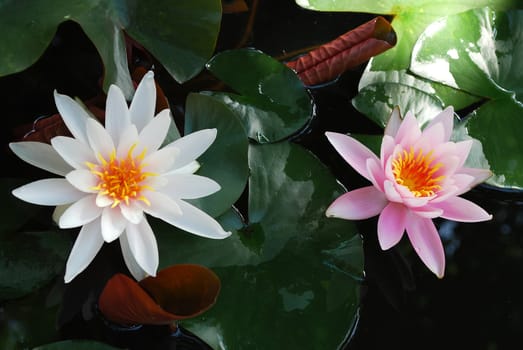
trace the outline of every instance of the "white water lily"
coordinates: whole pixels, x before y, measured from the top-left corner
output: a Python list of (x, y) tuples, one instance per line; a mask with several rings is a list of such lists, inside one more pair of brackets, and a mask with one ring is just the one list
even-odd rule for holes
[(144, 214), (151, 215), (191, 233), (208, 238), (221, 239), (230, 236), (215, 219), (183, 200), (203, 197), (218, 191), (221, 187), (214, 180), (194, 174), (200, 166), (196, 160), (215, 141), (217, 130), (213, 129), (201, 130), (185, 136), (163, 147), (171, 121), (170, 111), (166, 109), (154, 116), (156, 101), (156, 91), (153, 74), (149, 71), (139, 84), (129, 108), (121, 90), (115, 84), (109, 88), (106, 105), (105, 127), (87, 113), (79, 104), (69, 97), (55, 92), (54, 96), (57, 108), (73, 137), (59, 136), (52, 138), (51, 145), (38, 142), (18, 142), (10, 144), (12, 151), (26, 162), (55, 174), (65, 177), (39, 180), (12, 190), (15, 196), (27, 202), (42, 205), (56, 206), (54, 217), (60, 228), (82, 227), (68, 258), (64, 280), (67, 284), (87, 267), (105, 242), (111, 242), (119, 238), (125, 263), (135, 278), (139, 281), (148, 275), (156, 276), (159, 260), (156, 238)]

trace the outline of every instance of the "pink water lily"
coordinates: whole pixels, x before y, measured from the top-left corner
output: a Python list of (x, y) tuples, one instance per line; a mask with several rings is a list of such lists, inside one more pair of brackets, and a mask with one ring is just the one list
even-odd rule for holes
[(379, 243), (382, 249), (389, 249), (399, 242), (405, 231), (413, 247), (421, 259), (430, 270), (440, 278), (444, 276), (445, 258), (442, 243), (432, 219), (437, 217), (464, 222), (479, 222), (493, 218), (486, 211), (474, 203), (459, 196), (491, 176), (490, 170), (465, 167), (464, 165), (472, 146), (472, 140), (457, 142), (450, 141), (453, 125), (453, 107), (448, 107), (438, 115), (422, 130), (413, 114), (408, 112), (402, 121), (398, 108), (394, 110), (386, 127), (381, 146), (379, 158), (365, 146), (350, 136), (332, 132), (325, 132), (329, 141), (348, 164), (373, 184), (341, 195), (326, 210), (326, 216), (354, 220), (366, 219), (379, 214), (377, 231)]
[(153, 73), (149, 72), (142, 78), (129, 107), (121, 90), (114, 84), (109, 88), (106, 106), (105, 127), (89, 115), (81, 105), (69, 97), (55, 92), (55, 102), (58, 110), (73, 137), (59, 136), (53, 138), (50, 144), (35, 142), (18, 142), (10, 144), (12, 151), (26, 162), (63, 177), (38, 180), (13, 190), (13, 194), (24, 201), (41, 205), (56, 206), (54, 217), (61, 228), (82, 227), (66, 263), (65, 282), (70, 282), (90, 264), (104, 243), (119, 240), (125, 262), (131, 273), (137, 280), (156, 275), (159, 262), (157, 242), (145, 214), (159, 218), (168, 223), (194, 234), (208, 238), (221, 239), (228, 237), (231, 233), (225, 231), (217, 221), (185, 200), (207, 196), (220, 190), (220, 185), (212, 179), (194, 174), (200, 166), (196, 159), (210, 147), (217, 135), (217, 129), (204, 129), (185, 136), (163, 146), (172, 120), (169, 109), (165, 109), (155, 116), (156, 92)]

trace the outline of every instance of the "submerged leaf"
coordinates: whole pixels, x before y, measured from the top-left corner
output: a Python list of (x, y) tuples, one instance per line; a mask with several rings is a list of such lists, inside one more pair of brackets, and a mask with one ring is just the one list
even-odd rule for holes
[(107, 283), (99, 298), (99, 308), (103, 315), (109, 320), (115, 323), (123, 325), (148, 324), (154, 325), (171, 324), (178, 318), (164, 310), (132, 279), (120, 273), (113, 276)]
[(221, 287), (220, 280), (214, 272), (204, 266), (193, 264), (179, 264), (160, 270), (156, 277), (149, 277), (139, 282), (140, 286), (144, 288), (163, 309), (176, 316), (176, 319), (182, 319), (194, 317), (203, 313), (215, 304), (218, 295)]
[(210, 270), (202, 266), (193, 264), (181, 264), (168, 267), (158, 272), (156, 277), (150, 276), (139, 282), (134, 280), (123, 274), (116, 274), (108, 281), (99, 298), (99, 309), (106, 318), (115, 323), (125, 325), (145, 324), (152, 325), (163, 325), (172, 324), (174, 321), (194, 317), (201, 314), (213, 306), (216, 301), (221, 286), (219, 278)]
[(303, 56), (293, 61), (288, 62), (287, 65), (296, 72), (305, 85), (315, 85), (327, 82), (334, 79), (344, 72), (366, 61), (370, 58), (391, 48), (396, 44), (396, 35), (389, 22), (382, 17), (377, 17), (372, 20), (340, 36), (334, 40), (325, 44)]

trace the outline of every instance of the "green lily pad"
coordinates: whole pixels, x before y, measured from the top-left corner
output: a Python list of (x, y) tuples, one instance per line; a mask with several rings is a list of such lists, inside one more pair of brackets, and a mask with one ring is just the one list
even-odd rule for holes
[(16, 298), (27, 294), (43, 286), (62, 272), (64, 268), (71, 242), (69, 237), (66, 232), (50, 231), (45, 232), (27, 232), (17, 233), (4, 238), (0, 247), (0, 300)]
[(199, 73), (213, 52), (221, 21), (221, 2), (217, 0), (197, 0), (189, 2), (171, 1), (140, 2), (121, 0), (102, 1), (90, 0), (73, 2), (62, 0), (20, 2), (7, 0), (0, 3), (0, 31), (4, 33), (0, 46), (0, 76), (16, 73), (25, 69), (37, 61), (51, 41), (60, 23), (69, 20), (78, 22), (97, 49), (103, 61), (105, 74), (104, 87), (108, 88), (111, 83), (117, 84), (129, 99), (134, 89), (128, 69), (124, 31), (151, 52), (166, 68), (174, 78), (180, 82), (184, 82)]
[(237, 93), (214, 93), (215, 97), (220, 99), (230, 107), (242, 121), (249, 137), (260, 143), (274, 142), (285, 138), (295, 133), (305, 126), (312, 116), (312, 101), (303, 84), (293, 71), (275, 59), (256, 50), (250, 49), (224, 51), (214, 57), (206, 66), (209, 71), (233, 89)]
[(523, 11), (496, 12), (487, 8), (469, 11), (443, 19), (432, 24), (420, 38), (414, 49), (411, 69), (421, 76), (483, 98), (486, 102), (472, 113), (468, 126), (470, 136), (482, 142), (484, 150), (495, 176), (488, 182), (495, 186), (513, 188), (523, 188), (523, 177), (513, 168), (523, 162), (522, 154), (523, 144), (514, 126), (521, 123), (523, 103), (523, 65), (522, 61), (523, 41)]
[(376, 1), (354, 0), (296, 0), (297, 4), (308, 9), (322, 11), (341, 11), (370, 13), (394, 16), (391, 24), (397, 34), (398, 40), (395, 47), (371, 59), (369, 63), (371, 70), (401, 70), (409, 67), (412, 49), (419, 36), (429, 24), (441, 17), (462, 12), (470, 9), (488, 6), (501, 10), (514, 7), (518, 4), (517, 0), (469, 0), (459, 1), (437, 0), (429, 1), (409, 0), (392, 0)]
[(203, 129), (212, 128), (217, 128), (217, 138), (211, 146), (197, 161), (201, 164), (198, 174), (213, 179), (221, 185), (221, 190), (207, 197), (190, 201), (214, 217), (222, 214), (234, 204), (243, 192), (247, 182), (249, 172), (247, 159), (248, 139), (242, 126), (235, 114), (226, 104), (210, 96), (196, 93), (192, 93), (187, 97), (186, 106), (185, 134)]
[(0, 222), (0, 238), (6, 237), (13, 234), (37, 213), (33, 210), (35, 206), (22, 201), (12, 195), (11, 192), (14, 188), (18, 187), (26, 183), (26, 181), (22, 181), (18, 179), (2, 178), (0, 181), (0, 189), (3, 196), (2, 201), (3, 205), (2, 212), (2, 216)]
[(56, 331), (56, 315), (59, 308), (60, 298), (60, 289), (49, 286), (35, 291), (24, 297), (8, 301), (2, 303), (2, 311), (0, 314), (0, 348), (14, 350), (31, 349), (35, 346), (59, 340), (59, 336)]
[(289, 348), (335, 348), (341, 344), (355, 322), (359, 303), (359, 283), (362, 277), (363, 265), (362, 243), (353, 222), (325, 217), (325, 210), (332, 201), (345, 191), (321, 162), (301, 147), (287, 142), (271, 144), (251, 145), (249, 151), (250, 176), (247, 223), (232, 212), (219, 219), (226, 226), (241, 227), (225, 240), (208, 240), (168, 228), (159, 221), (153, 221), (160, 248), (160, 265), (165, 266), (184, 262), (199, 263), (211, 268), (220, 276), (222, 287), (216, 306), (200, 317), (184, 321), (183, 325), (202, 338), (215, 348), (244, 348), (253, 346), (266, 349)]
[(353, 104), (357, 109), (379, 125), (383, 127), (387, 124), (391, 113), (395, 106), (399, 106), (401, 113), (404, 114), (409, 111), (415, 115), (421, 125), (425, 124), (443, 110), (443, 103), (438, 98), (423, 91), (410, 86), (396, 83), (382, 83), (365, 86), (353, 100)]

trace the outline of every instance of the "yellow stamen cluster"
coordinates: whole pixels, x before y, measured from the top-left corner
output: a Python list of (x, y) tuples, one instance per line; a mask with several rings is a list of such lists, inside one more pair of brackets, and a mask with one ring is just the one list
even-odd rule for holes
[(143, 194), (143, 189), (153, 189), (143, 183), (149, 176), (155, 176), (156, 174), (147, 172), (143, 172), (144, 165), (142, 161), (146, 154), (146, 150), (137, 156), (133, 157), (133, 151), (137, 144), (134, 144), (127, 153), (127, 156), (117, 159), (115, 150), (110, 155), (109, 160), (106, 160), (100, 153), (98, 157), (100, 161), (99, 166), (88, 162), (87, 164), (91, 172), (99, 178), (99, 184), (92, 189), (99, 191), (101, 195), (106, 195), (113, 200), (111, 207), (114, 208), (123, 202), (128, 205), (133, 200), (139, 200), (149, 205), (151, 204)]
[(440, 183), (445, 176), (435, 176), (436, 172), (442, 167), (442, 163), (434, 163), (434, 159), (431, 151), (425, 154), (421, 148), (416, 153), (412, 147), (408, 151), (406, 150), (398, 154), (392, 162), (392, 172), (397, 183), (406, 187), (417, 197), (425, 197), (435, 195), (437, 191), (441, 189)]

